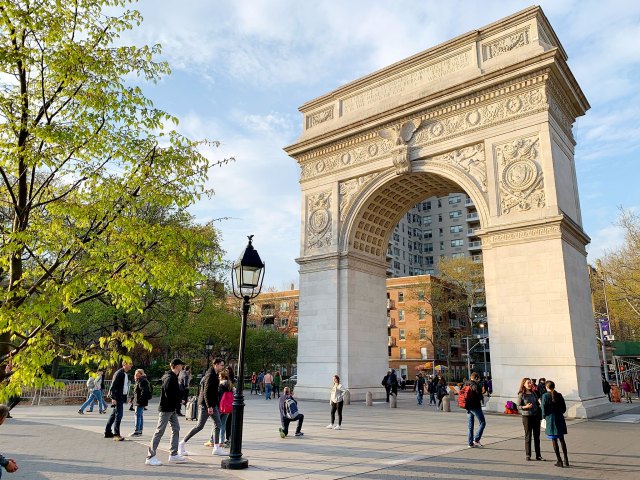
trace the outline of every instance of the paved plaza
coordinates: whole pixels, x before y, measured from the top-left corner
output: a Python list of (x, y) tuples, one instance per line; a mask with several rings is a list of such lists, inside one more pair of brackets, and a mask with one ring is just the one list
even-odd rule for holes
[[(243, 454), (249, 459), (250, 468), (243, 471), (227, 471), (220, 469), (220, 457), (211, 456), (211, 449), (201, 445), (208, 439), (208, 427), (187, 444), (192, 455), (187, 464), (152, 467), (144, 465), (147, 444), (155, 426), (156, 405), (152, 404), (146, 414), (144, 436), (133, 441), (115, 442), (101, 437), (108, 417), (95, 413), (78, 416), (76, 406), (37, 407), (21, 406), (14, 410), (14, 417), (0, 427), (0, 451), (18, 461), (21, 470), (14, 475), (5, 474), (7, 479), (52, 480), (89, 480), (111, 478), (130, 480), (142, 478), (167, 479), (232, 479), (262, 480), (292, 478), (329, 480), (343, 478), (368, 479), (423, 478), (459, 479), (472, 478), (530, 479), (537, 480), (564, 478), (587, 479), (640, 478), (640, 403), (614, 405), (615, 412), (597, 421), (568, 421), (569, 433), (567, 439), (572, 467), (563, 470), (554, 466), (550, 441), (543, 439), (542, 446), (546, 462), (525, 462), (522, 426), (520, 416), (488, 415), (483, 449), (469, 449), (466, 445), (466, 415), (454, 405), (452, 413), (437, 412), (432, 406), (417, 407), (412, 393), (400, 392), (398, 409), (389, 409), (386, 403), (375, 403), (372, 408), (360, 403), (345, 406), (343, 429), (338, 431), (325, 429), (329, 421), (329, 402), (300, 401), (301, 411), (305, 414), (304, 437), (279, 439), (277, 401), (247, 395), (246, 401)], [(122, 431), (126, 434), (133, 430), (134, 412), (125, 411)], [(160, 447), (159, 458), (166, 462), (169, 437), (167, 433)], [(194, 424), (181, 419), (181, 435)]]

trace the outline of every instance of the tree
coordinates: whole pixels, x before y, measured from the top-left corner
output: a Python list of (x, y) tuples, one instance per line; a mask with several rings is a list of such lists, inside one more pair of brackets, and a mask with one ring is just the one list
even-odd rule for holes
[(596, 261), (597, 274), (592, 276), (592, 289), (594, 300), (594, 309), (600, 317), (607, 312), (605, 301), (605, 292), (608, 305), (608, 310), (614, 334), (617, 340), (640, 341), (640, 216), (632, 211), (621, 211), (617, 224), (624, 230), (624, 241), (620, 247), (609, 251), (600, 259)]
[(470, 333), (471, 323), (475, 320), (476, 314), (485, 311), (484, 281), (482, 264), (475, 262), (469, 258), (459, 258), (447, 257), (439, 260), (439, 277), (430, 276), (428, 282), (418, 283), (412, 290), (411, 294), (416, 300), (424, 301), (427, 308), (422, 311), (419, 301), (416, 313), (420, 315), (428, 315), (432, 317), (431, 329), (427, 329), (426, 336), (418, 337), (419, 343), (431, 345), (435, 359), (439, 350), (444, 352), (449, 370), (452, 355), (451, 348), (452, 340), (461, 338), (465, 335)]
[(52, 380), (44, 375), (44, 367), (60, 356), (75, 362), (117, 363), (123, 352), (107, 348), (115, 342), (127, 351), (140, 343), (149, 349), (142, 333), (116, 331), (99, 338), (99, 349), (91, 353), (55, 334), (69, 327), (69, 314), (94, 299), (107, 298), (113, 307), (124, 312), (142, 312), (146, 293), (150, 288), (173, 295), (186, 295), (202, 276), (196, 266), (216, 256), (216, 252), (198, 250), (209, 231), (151, 222), (139, 213), (150, 205), (182, 212), (208, 192), (204, 188), (211, 162), (198, 151), (204, 142), (191, 141), (170, 128), (178, 120), (153, 106), (133, 81), (155, 82), (170, 71), (167, 64), (155, 60), (161, 46), (117, 46), (120, 33), (142, 22), (138, 12), (128, 9), (128, 0), (42, 0), (38, 2), (19, 0), (0, 3), (0, 183), (0, 220), (0, 270), (3, 292), (0, 305), (0, 366), (12, 359), (14, 371), (7, 395), (25, 385), (39, 385)]
[(246, 347), (246, 363), (248, 372), (257, 371), (264, 368), (271, 369), (275, 366), (282, 365), (290, 365), (294, 363), (297, 353), (297, 338), (270, 328), (253, 328), (247, 330)]

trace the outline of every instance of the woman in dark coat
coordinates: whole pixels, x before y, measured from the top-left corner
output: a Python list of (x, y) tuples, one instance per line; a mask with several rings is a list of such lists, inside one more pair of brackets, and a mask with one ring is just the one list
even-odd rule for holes
[(135, 412), (136, 416), (134, 432), (129, 435), (133, 437), (142, 436), (144, 410), (152, 396), (150, 384), (143, 369), (137, 369), (134, 374), (135, 384), (132, 405), (135, 405)]
[[(566, 410), (566, 405), (563, 396), (559, 393), (555, 391), (555, 383), (549, 379), (545, 384), (547, 392), (543, 394), (541, 399), (542, 407), (542, 415), (546, 422), (546, 428), (545, 432), (548, 438), (552, 440), (553, 447), (557, 458), (556, 466), (561, 467), (565, 466), (569, 467), (567, 448), (564, 437), (567, 433), (567, 426), (563, 415)], [(560, 456), (558, 442), (560, 443), (564, 456), (564, 466)]]

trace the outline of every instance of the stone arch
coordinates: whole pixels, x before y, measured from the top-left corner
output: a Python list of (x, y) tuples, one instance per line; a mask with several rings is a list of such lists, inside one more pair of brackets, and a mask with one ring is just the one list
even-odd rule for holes
[(573, 122), (590, 107), (568, 66), (566, 54), (540, 7), (532, 7), (439, 45), (344, 86), (302, 106), (303, 132), (299, 140), (285, 151), (300, 164), (302, 197), (300, 269), (299, 339), (297, 396), (326, 400), (326, 385), (337, 372), (355, 400), (363, 399), (368, 391), (381, 395), (380, 376), (388, 367), (386, 341), (386, 248), (392, 229), (407, 209), (429, 195), (464, 190), (474, 202), (480, 217), (487, 311), (490, 319), (492, 368), (494, 393), (488, 407), (501, 412), (506, 400), (511, 400), (523, 376), (553, 378), (567, 400), (569, 416), (587, 417), (602, 414), (611, 409), (600, 388), (600, 362), (595, 343), (585, 246), (590, 242), (582, 227), (574, 160)]
[(473, 177), (461, 170), (452, 166), (435, 163), (425, 160), (414, 160), (414, 165), (410, 174), (399, 176), (392, 170), (381, 173), (361, 191), (352, 202), (341, 229), (340, 248), (342, 252), (354, 251), (376, 257), (380, 260), (384, 260), (386, 249), (392, 230), (409, 208), (424, 199), (432, 195), (441, 196), (450, 193), (464, 190), (474, 202), (479, 214), (481, 226), (487, 225), (489, 221), (489, 208), (485, 194), (481, 191)]

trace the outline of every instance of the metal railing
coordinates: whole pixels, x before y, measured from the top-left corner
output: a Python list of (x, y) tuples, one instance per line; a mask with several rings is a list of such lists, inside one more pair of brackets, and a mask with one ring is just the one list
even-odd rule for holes
[[(43, 400), (78, 399), (84, 399), (88, 397), (89, 390), (86, 384), (86, 380), (56, 380), (56, 383), (60, 383), (63, 385), (48, 385), (37, 388), (30, 388), (24, 389), (20, 397), (24, 399), (31, 399), (31, 404), (39, 406)], [(104, 380), (104, 387), (105, 397), (110, 388), (111, 380)], [(129, 395), (133, 387), (133, 383), (130, 378), (130, 384)]]

